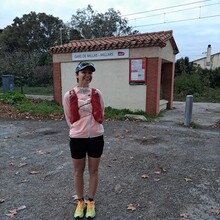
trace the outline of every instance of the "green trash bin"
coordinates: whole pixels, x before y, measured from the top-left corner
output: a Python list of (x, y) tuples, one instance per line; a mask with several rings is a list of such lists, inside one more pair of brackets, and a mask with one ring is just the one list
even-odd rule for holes
[(2, 79), (3, 91), (4, 93), (9, 92), (14, 90), (14, 76), (12, 75), (2, 75)]

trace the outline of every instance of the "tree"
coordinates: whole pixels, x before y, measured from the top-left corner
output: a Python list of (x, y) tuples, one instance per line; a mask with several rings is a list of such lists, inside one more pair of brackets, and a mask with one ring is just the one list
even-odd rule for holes
[(31, 75), (36, 66), (40, 66), (40, 65), (42, 54), (38, 52), (27, 53), (19, 50), (18, 51), (14, 51), (13, 53), (6, 52), (4, 53), (4, 57), (1, 56), (0, 59), (1, 67), (3, 72), (1, 73), (4, 74), (11, 74), (19, 77), (23, 77), (27, 78), (32, 76)]
[(6, 74), (10, 74), (14, 75), (19, 82), (22, 81), (22, 85), (25, 81), (26, 84), (31, 82), (33, 78), (33, 74), (36, 73), (36, 68), (39, 74), (45, 72), (45, 76), (50, 75), (46, 78), (51, 78), (52, 74), (52, 56), (48, 52), (48, 48), (55, 45), (60, 44), (60, 28), (62, 28), (63, 34), (63, 42), (68, 41), (66, 32), (67, 28), (66, 29), (63, 21), (58, 18), (42, 13), (36, 14), (34, 11), (29, 14), (25, 14), (20, 18), (16, 17), (11, 25), (7, 26), (0, 34), (0, 60), (1, 66), (0, 71), (0, 75)]
[(81, 35), (80, 31), (76, 30), (77, 29), (72, 28), (70, 23), (66, 23), (65, 25), (66, 31), (65, 31), (67, 35), (67, 39), (69, 43), (70, 40), (79, 40), (83, 38)]
[(199, 68), (193, 64), (194, 63), (189, 62), (189, 58), (187, 57), (183, 58), (181, 58), (176, 61), (175, 66), (175, 74), (176, 76), (184, 74), (191, 74), (197, 70), (195, 69)]
[[(51, 15), (47, 15), (44, 13), (40, 13), (36, 14), (34, 11), (28, 14), (24, 14), (22, 18), (15, 17), (13, 24), (6, 27), (1, 34), (1, 41), (2, 41), (1, 45), (3, 51), (12, 52), (16, 50), (21, 50), (25, 52), (29, 52), (37, 50), (43, 52), (47, 51), (49, 47), (54, 46), (60, 44), (60, 28), (64, 28), (63, 33), (65, 30), (65, 26), (62, 20)], [(65, 37), (68, 34), (63, 34), (65, 42)]]
[(76, 15), (72, 15), (71, 22), (72, 28), (78, 30), (81, 34), (82, 37), (87, 39), (104, 37), (119, 36), (138, 33), (138, 31), (132, 31), (132, 27), (128, 26), (128, 22), (126, 19), (122, 19), (119, 11), (116, 12), (113, 8), (108, 9), (108, 11), (103, 14), (104, 13), (98, 13), (93, 10), (91, 5), (88, 5), (86, 9), (81, 9), (83, 10), (78, 9)]

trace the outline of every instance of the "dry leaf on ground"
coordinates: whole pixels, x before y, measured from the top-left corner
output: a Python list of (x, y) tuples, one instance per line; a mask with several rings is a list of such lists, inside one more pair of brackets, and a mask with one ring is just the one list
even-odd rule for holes
[(127, 204), (127, 209), (131, 211), (135, 211), (136, 209), (136, 208), (133, 204), (129, 204), (128, 206)]
[(22, 179), (20, 183), (26, 183), (30, 181), (26, 179), (23, 180)]
[(219, 215), (220, 213), (220, 209), (218, 208), (212, 208), (211, 211), (211, 213)]
[(74, 195), (72, 196), (73, 200), (77, 200), (78, 198), (78, 196), (76, 195)]
[(25, 207), (27, 206), (23, 205), (21, 206), (16, 209), (17, 211), (21, 211), (22, 210), (27, 208)]
[(18, 167), (20, 168), (27, 165), (27, 163), (20, 163)]
[(185, 181), (188, 182), (192, 182), (192, 179), (188, 178), (184, 178)]
[(161, 167), (160, 166), (160, 170), (163, 172), (167, 172), (167, 170), (165, 168)]
[(9, 213), (5, 215), (12, 218), (13, 217), (17, 214), (17, 213), (16, 209), (12, 209), (14, 210), (9, 210)]
[(26, 160), (28, 158), (26, 157), (22, 157), (21, 160)]
[(31, 171), (30, 174), (38, 174), (40, 172), (38, 171)]
[(149, 175), (145, 174), (144, 175), (143, 173), (142, 178), (146, 179), (144, 178), (149, 178)]
[(37, 150), (36, 153), (40, 155), (42, 155), (46, 154), (46, 152), (42, 150)]
[(17, 208), (18, 209), (9, 210), (9, 213), (5, 215), (12, 218), (13, 217), (17, 214), (17, 212), (22, 210), (27, 208), (25, 207), (27, 206), (23, 205)]
[(180, 216), (182, 218), (188, 218), (189, 214), (188, 216), (188, 213), (181, 213)]

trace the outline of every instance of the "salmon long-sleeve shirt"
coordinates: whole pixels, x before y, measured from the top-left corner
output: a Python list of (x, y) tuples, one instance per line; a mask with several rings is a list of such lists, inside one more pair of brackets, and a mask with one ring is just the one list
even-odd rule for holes
[[(77, 95), (78, 99), (78, 103), (80, 119), (72, 124), (70, 122), (70, 96), (69, 91), (66, 92), (64, 96), (63, 103), (64, 112), (66, 120), (67, 123), (70, 129), (69, 132), (69, 136), (72, 138), (88, 138), (97, 137), (103, 135), (104, 131), (104, 129), (103, 125), (97, 122), (94, 118), (92, 113), (91, 94), (91, 88), (89, 87), (84, 88), (80, 87), (75, 87), (74, 89)], [(99, 95), (100, 99), (100, 103), (103, 110), (103, 116), (104, 114), (104, 103), (103, 98), (101, 93), (97, 88), (96, 90)]]

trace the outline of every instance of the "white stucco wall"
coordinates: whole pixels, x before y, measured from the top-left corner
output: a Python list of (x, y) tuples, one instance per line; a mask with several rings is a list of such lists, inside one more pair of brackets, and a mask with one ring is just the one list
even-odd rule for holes
[(150, 58), (151, 57), (159, 57), (163, 59), (164, 61), (173, 62), (175, 63), (175, 54), (173, 53), (173, 49), (171, 43), (168, 41), (166, 46), (162, 48), (158, 46), (158, 47), (139, 48), (137, 48), (130, 49), (130, 58), (135, 58), (146, 57)]
[[(132, 110), (141, 110), (145, 111), (146, 99), (146, 85), (129, 85), (129, 59), (122, 59), (120, 60), (101, 60), (93, 62), (97, 71), (93, 73), (93, 80), (90, 86), (97, 88), (101, 90), (103, 94), (105, 102), (105, 107), (110, 106), (114, 108), (121, 109), (126, 108)], [(73, 88), (76, 84), (76, 80), (74, 71), (76, 66), (79, 62), (70, 62), (66, 63), (61, 63), (61, 74), (62, 98), (66, 91), (67, 91)]]
[(212, 62), (212, 69), (214, 69), (220, 67), (220, 53), (213, 55)]
[(203, 70), (205, 67), (205, 65), (206, 59), (202, 59), (198, 60), (192, 62), (198, 65), (200, 65), (200, 66)]
[(208, 68), (209, 70), (210, 68), (213, 69), (220, 67), (220, 53), (218, 53), (216, 54), (211, 55), (211, 66), (206, 66), (206, 58), (207, 57), (203, 58), (193, 61), (192, 62), (197, 64), (198, 66), (199, 64), (202, 69)]
[(160, 48), (160, 57), (164, 60), (175, 63), (175, 57), (171, 43), (170, 44), (169, 40), (164, 48)]

